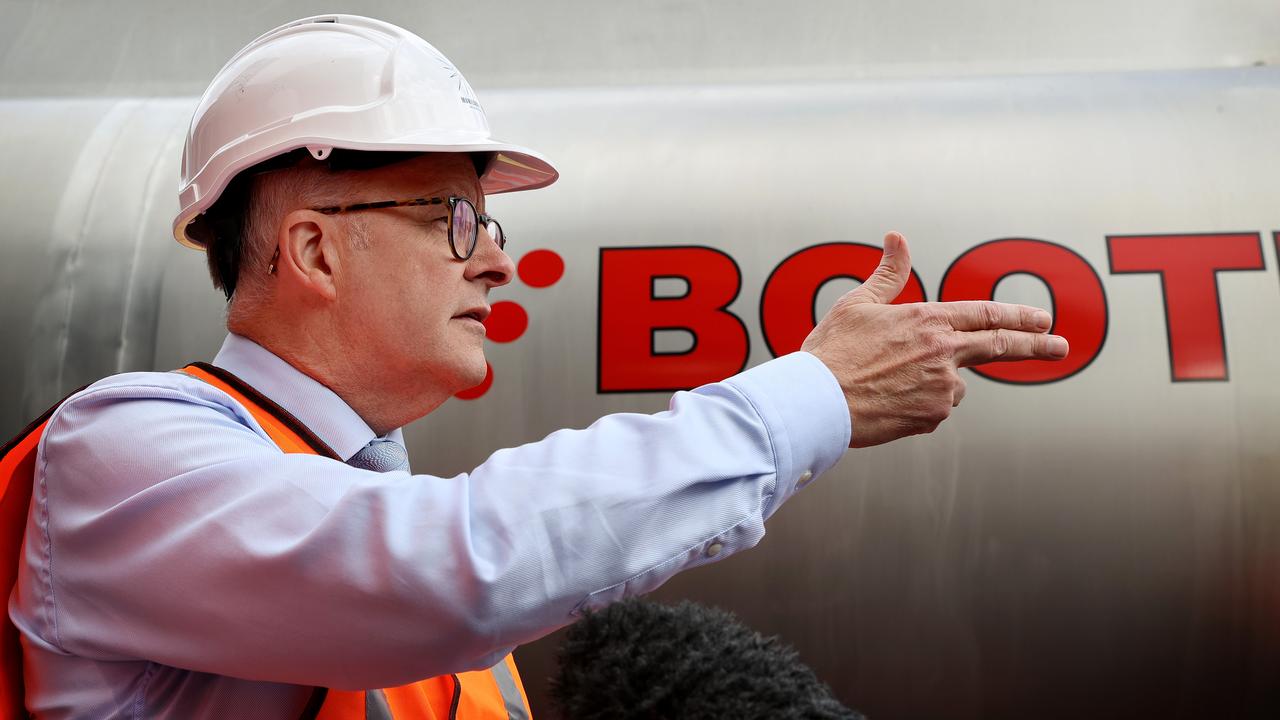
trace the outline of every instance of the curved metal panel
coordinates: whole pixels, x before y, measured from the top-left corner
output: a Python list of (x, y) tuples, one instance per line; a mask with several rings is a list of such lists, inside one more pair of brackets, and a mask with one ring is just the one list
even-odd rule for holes
[[(743, 321), (752, 365), (772, 357), (760, 324), (762, 287), (781, 263), (802, 248), (827, 243), (875, 243), (890, 228), (910, 238), (924, 295), (938, 299), (944, 275), (977, 246), (1002, 238), (1025, 238), (1066, 248), (1093, 271), (1105, 292), (1105, 338), (1092, 361), (1069, 377), (1043, 384), (998, 383), (970, 373), (968, 399), (934, 435), (849, 453), (836, 469), (804, 490), (770, 522), (768, 538), (751, 553), (680, 576), (658, 592), (727, 606), (760, 630), (783, 635), (847, 703), (879, 718), (1123, 718), (1181, 715), (1264, 718), (1280, 710), (1280, 582), (1280, 387), (1273, 379), (1280, 350), (1280, 291), (1273, 231), (1280, 229), (1280, 71), (1256, 69), (872, 83), (832, 86), (515, 91), (484, 98), (496, 132), (546, 151), (564, 174), (550, 190), (492, 198), (518, 261), (535, 248), (551, 249), (564, 260), (564, 275), (547, 286), (518, 280), (494, 296), (523, 306), (529, 326), (511, 342), (489, 344), (494, 384), (478, 400), (451, 402), (406, 431), (415, 467), (443, 475), (464, 471), (498, 448), (534, 440), (560, 427), (586, 425), (605, 412), (663, 410), (664, 393), (599, 393), (600, 249), (701, 244), (732, 257), (740, 289), (728, 309)], [(0, 359), (12, 383), (0, 391), (0, 422), (11, 431), (58, 394), (105, 373), (208, 358), (220, 341), (221, 298), (207, 285), (202, 259), (168, 239), (179, 145), (190, 100), (0, 101), (0, 151), (20, 170), (0, 177), (5, 303), (0, 304), (0, 331), (24, 349)], [(1257, 239), (1256, 267), (1212, 274), (1223, 348), (1221, 379), (1187, 382), (1173, 364), (1168, 277), (1113, 272), (1116, 238), (1154, 235), (1210, 238), (1193, 246), (1210, 252), (1229, 235)], [(542, 706), (552, 638), (520, 651), (533, 704)], [(1018, 271), (996, 286), (997, 299), (1053, 302), (1045, 283)], [(819, 312), (850, 283), (841, 279), (817, 293)]]

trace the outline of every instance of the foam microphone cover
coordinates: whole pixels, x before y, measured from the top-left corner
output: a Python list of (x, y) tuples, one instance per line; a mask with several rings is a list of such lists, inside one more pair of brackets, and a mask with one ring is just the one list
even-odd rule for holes
[(809, 667), (800, 662), (795, 651), (740, 624), (731, 613), (686, 602), (672, 606), (632, 598), (587, 615), (569, 629), (559, 653), (559, 673), (551, 682), (552, 699), (564, 720), (719, 720), (730, 718), (741, 720), (862, 720), (862, 716), (839, 703)]

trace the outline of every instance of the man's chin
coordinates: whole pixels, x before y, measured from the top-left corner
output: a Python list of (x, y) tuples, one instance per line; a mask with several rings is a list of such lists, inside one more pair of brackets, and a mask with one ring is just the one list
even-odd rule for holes
[(461, 387), (456, 388), (455, 392), (462, 392), (473, 388), (483, 383), (488, 375), (488, 365), (482, 353), (481, 353), (477, 362), (468, 362), (465, 368), (459, 374), (459, 378), (458, 383)]
[(430, 384), (436, 391), (445, 390), (451, 395), (471, 389), (483, 383), (488, 374), (488, 367), (482, 346), (468, 347), (459, 347), (455, 345), (446, 352), (438, 352), (433, 356), (426, 350), (416, 365), (416, 375), (422, 379), (430, 379)]

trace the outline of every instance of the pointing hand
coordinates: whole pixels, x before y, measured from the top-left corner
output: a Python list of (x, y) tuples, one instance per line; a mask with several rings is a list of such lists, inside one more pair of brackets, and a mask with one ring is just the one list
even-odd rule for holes
[(934, 430), (964, 398), (966, 387), (957, 369), (989, 362), (1031, 359), (1060, 360), (1069, 353), (1066, 339), (1048, 334), (1052, 321), (1048, 312), (1034, 307), (986, 301), (976, 301), (891, 305), (910, 277), (910, 254), (904, 237), (893, 231), (885, 236), (884, 253), (876, 271), (860, 286), (841, 297), (805, 340), (801, 349), (815, 355), (828, 366), (841, 385), (848, 403), (852, 427), (850, 447), (867, 447)]

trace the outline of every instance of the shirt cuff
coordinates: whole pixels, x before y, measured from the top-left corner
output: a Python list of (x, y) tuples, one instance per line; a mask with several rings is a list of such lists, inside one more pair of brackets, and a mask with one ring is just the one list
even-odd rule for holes
[(764, 518), (768, 517), (788, 498), (838, 461), (848, 447), (851, 433), (849, 410), (843, 392), (831, 371), (816, 357), (806, 352), (795, 352), (750, 369), (725, 381), (745, 396), (761, 416), (773, 446), (777, 476), (775, 491), (764, 509)]

